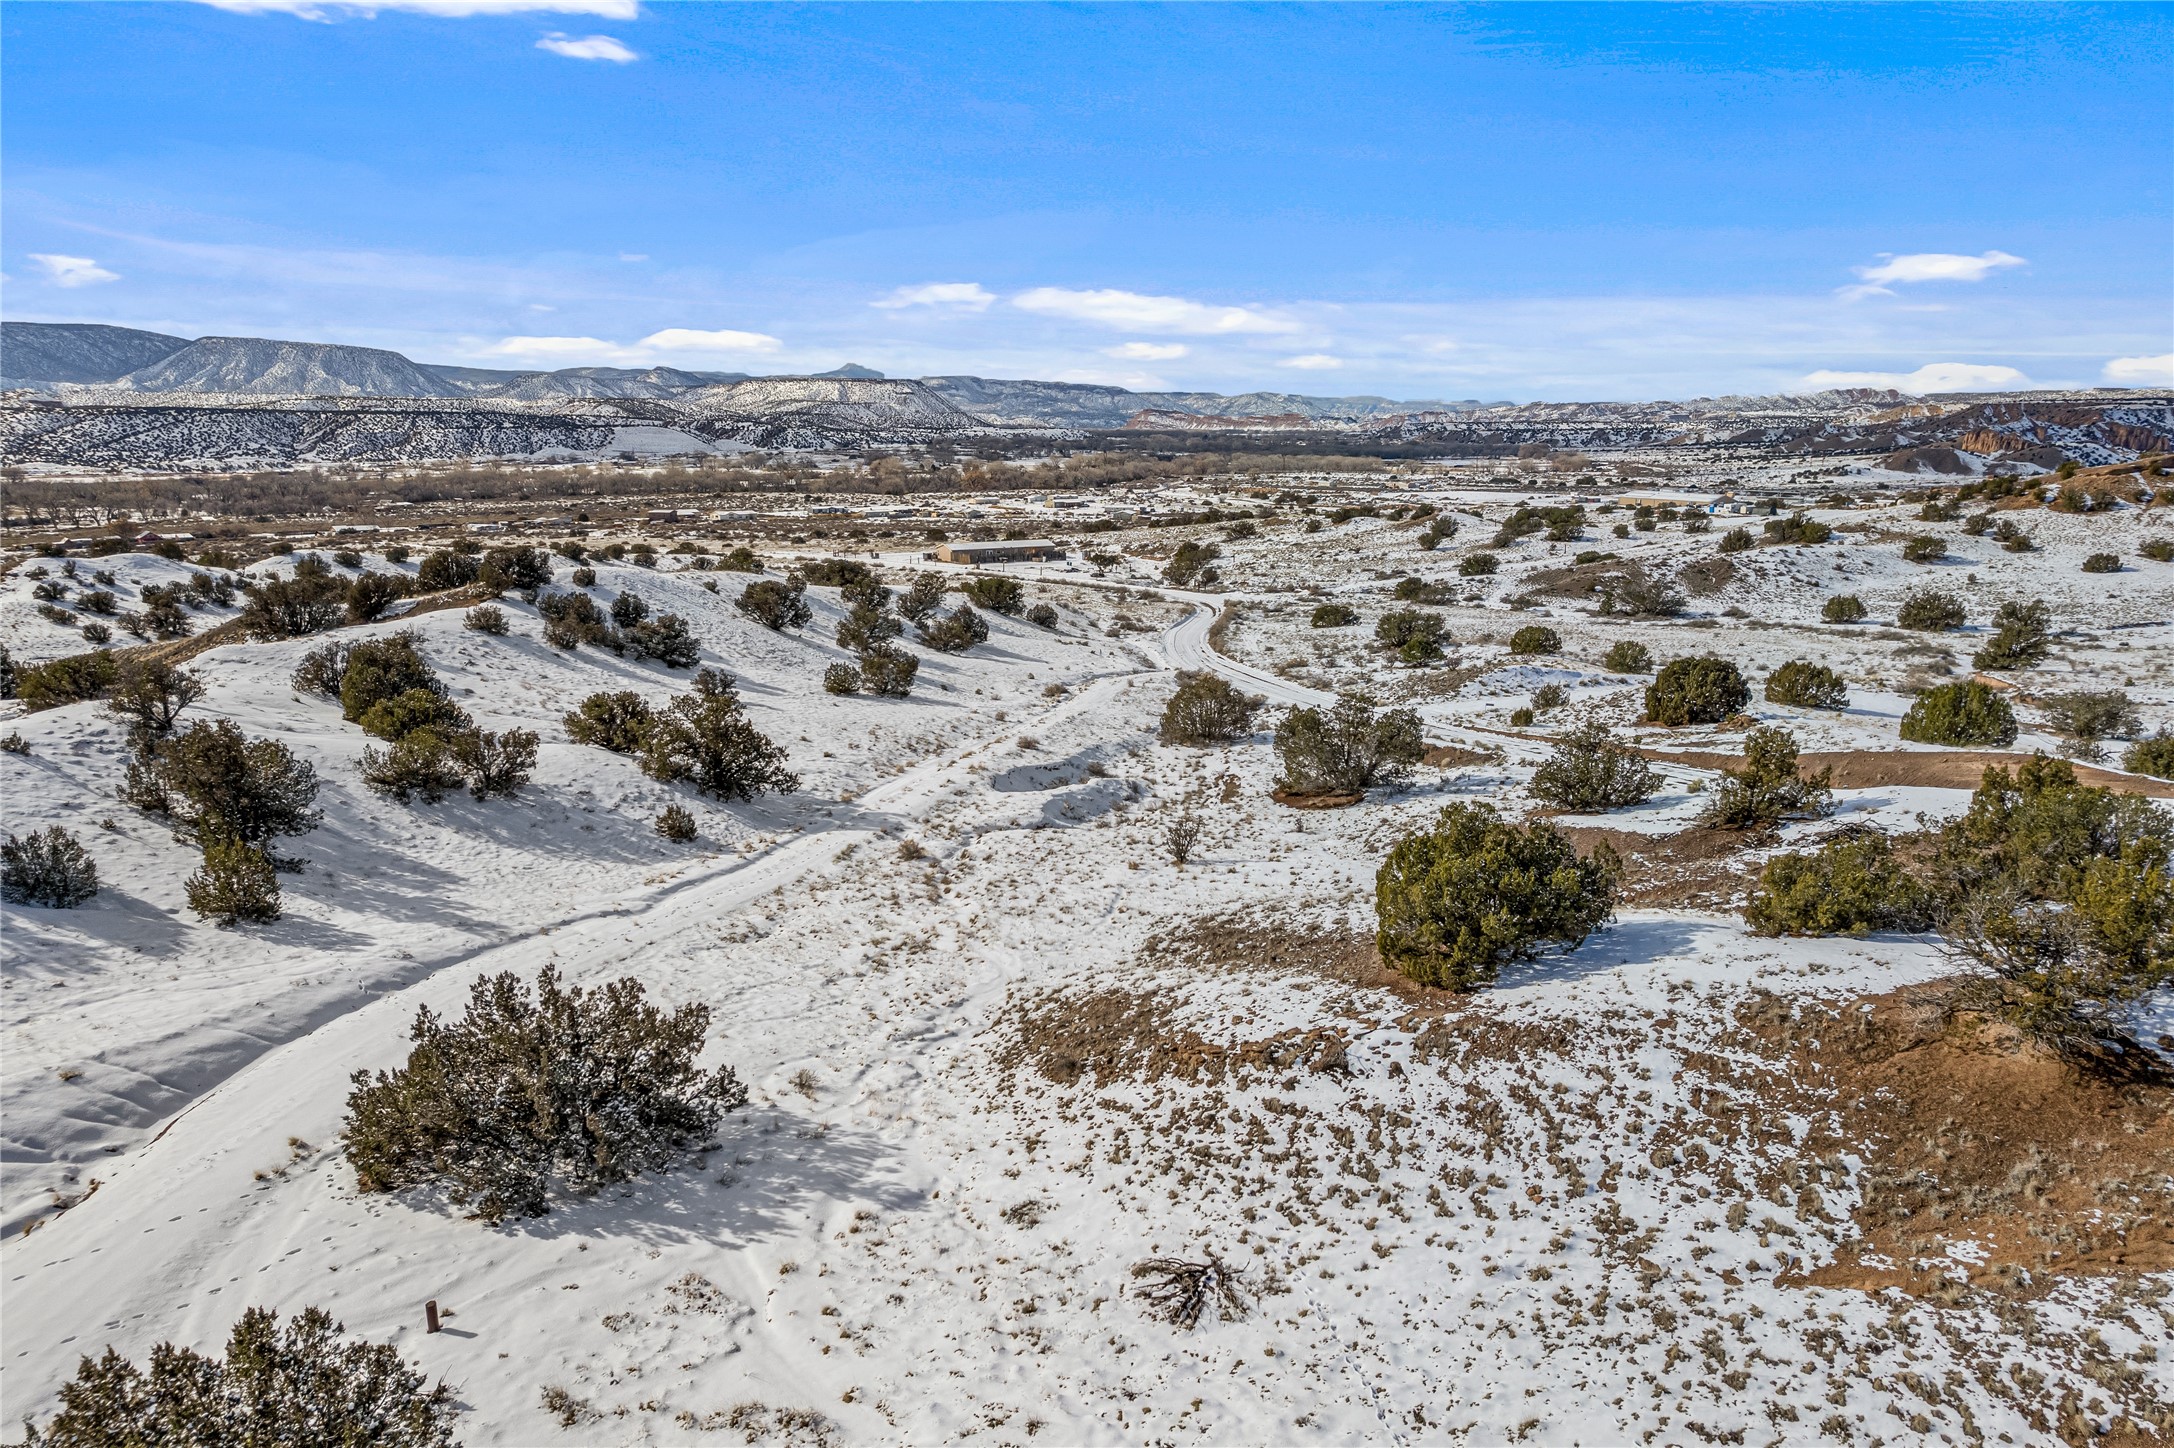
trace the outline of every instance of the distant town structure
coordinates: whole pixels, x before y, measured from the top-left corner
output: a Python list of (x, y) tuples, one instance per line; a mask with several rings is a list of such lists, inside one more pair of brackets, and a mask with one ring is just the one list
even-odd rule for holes
[(1064, 548), (1049, 540), (1009, 540), (998, 542), (964, 542), (946, 543), (925, 555), (928, 560), (951, 563), (976, 564), (1027, 561), (1062, 561), (1067, 555)]
[(1725, 494), (1644, 490), (1620, 494), (1616, 500), (1620, 505), (1630, 507), (1666, 507), (1710, 513), (1723, 511), (1731, 495)]

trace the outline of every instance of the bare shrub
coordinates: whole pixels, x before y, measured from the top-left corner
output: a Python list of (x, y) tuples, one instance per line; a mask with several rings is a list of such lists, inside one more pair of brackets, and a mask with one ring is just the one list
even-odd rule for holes
[(1215, 1253), (1207, 1253), (1204, 1262), (1172, 1258), (1152, 1258), (1133, 1265), (1134, 1293), (1144, 1302), (1152, 1316), (1190, 1331), (1211, 1309), (1220, 1321), (1231, 1322), (1243, 1320), (1251, 1309), (1240, 1272), (1227, 1266)]
[(484, 730), (469, 730), (455, 736), (449, 743), (452, 756), (474, 799), (511, 798), (529, 779), (537, 758), (540, 737), (533, 731), (514, 729), (500, 733)]
[(109, 711), (129, 721), (131, 745), (140, 750), (172, 734), (181, 713), (203, 696), (205, 685), (199, 675), (161, 660), (138, 659), (123, 665), (108, 704)]

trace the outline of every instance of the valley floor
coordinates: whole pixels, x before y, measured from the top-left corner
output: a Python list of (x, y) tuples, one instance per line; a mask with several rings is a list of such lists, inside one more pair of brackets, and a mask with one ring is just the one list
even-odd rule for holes
[[(679, 573), (605, 576), (690, 617), (808, 780), (804, 793), (704, 811), (699, 847), (666, 846), (647, 820), (673, 793), (614, 756), (553, 742), (522, 800), (404, 809), (354, 782), (361, 735), (284, 684), (306, 642), (214, 650), (206, 708), (305, 750), (329, 783), (285, 922), (228, 933), (185, 922), (177, 905), (188, 852), (112, 801), (120, 726), (85, 704), (18, 719), (32, 753), (6, 756), (10, 830), (58, 822), (98, 839), (110, 889), (88, 911), (8, 911), (3, 1414), (43, 1417), (81, 1354), (218, 1343), (244, 1307), (319, 1307), (455, 1385), (468, 1444), (764, 1442), (2152, 1443), (2174, 1434), (2174, 1143), (2164, 1096), (2105, 1093), (1941, 1012), (1954, 960), (1927, 938), (1761, 940), (1729, 908), (1774, 842), (1707, 860), (1649, 858), (1614, 924), (1470, 997), (1420, 990), (1383, 969), (1372, 949), (1372, 872), (1389, 844), (1453, 800), (1492, 799), (1513, 813), (1544, 746), (1496, 718), (1551, 678), (1609, 709), (1635, 681), (1467, 638), (1457, 679), (1430, 684), (1317, 644), (1278, 577), (1246, 577), (1240, 612), (1211, 643), (1211, 604), (1161, 589), (1120, 600), (1063, 574), (1036, 586), (1064, 609), (1054, 632), (999, 618), (988, 647), (928, 663), (913, 701), (834, 700), (815, 690), (836, 608), (797, 638), (756, 630)], [(637, 976), (655, 1001), (710, 1006), (712, 1050), (754, 1089), (707, 1150), (665, 1173), (493, 1229), (422, 1195), (362, 1195), (337, 1146), (349, 1075), (397, 1063), (415, 1010), (457, 1011), (477, 976), (549, 964), (577, 983)], [(1448, 762), (1351, 810), (1294, 811), (1269, 801), (1276, 760), (1265, 740), (1209, 752), (1155, 743), (1172, 668), (1214, 668), (1283, 706), (1359, 682), (1414, 698)], [(506, 640), (463, 635), (452, 613), (417, 620), (435, 665), (486, 723), (540, 728), (591, 688), (684, 689), (684, 676), (540, 645), (531, 609)], [(1184, 1331), (1147, 1311), (1133, 1266), (1161, 1256), (1223, 1263), (1246, 1309)], [(1809, 747), (1890, 751), (1907, 669), (1832, 720), (1792, 718)], [(1684, 829), (1712, 767), (1664, 762), (1667, 788), (1644, 807), (1564, 825), (1661, 840)], [(1888, 827), (1961, 809), (1965, 788), (1902, 782), (1839, 790), (1840, 818)], [(1205, 825), (1192, 862), (1172, 865), (1161, 837), (1180, 812)], [(1303, 570), (1279, 543), (1233, 571)], [(1331, 586), (1364, 592), (1373, 558), (1355, 553)], [(1504, 629), (1492, 597), (1451, 626)], [(2160, 651), (2138, 692), (2164, 713)], [(1771, 649), (1773, 634), (1731, 629), (1732, 648)], [(449, 1309), (444, 1333), (423, 1332), (424, 1301)], [(1691, 730), (1670, 749), (1733, 747)]]

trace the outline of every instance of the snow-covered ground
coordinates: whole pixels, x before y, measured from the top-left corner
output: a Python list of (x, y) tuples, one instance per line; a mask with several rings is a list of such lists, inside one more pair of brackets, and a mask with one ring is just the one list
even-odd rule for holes
[[(957, 657), (925, 653), (914, 697), (871, 701), (823, 694), (835, 592), (812, 588), (808, 629), (773, 635), (730, 604), (744, 578), (599, 566), (598, 597), (626, 588), (688, 619), (761, 728), (790, 750), (800, 794), (718, 806), (648, 780), (628, 760), (568, 743), (557, 718), (582, 695), (629, 687), (659, 700), (688, 687), (686, 674), (538, 639), (533, 609), (503, 639), (465, 632), (456, 610), (370, 625), (359, 636), (413, 629), (454, 696), (485, 726), (536, 728), (545, 741), (534, 781), (517, 800), (401, 806), (371, 794), (356, 777), (364, 736), (287, 677), (311, 641), (216, 648), (193, 662), (211, 686), (196, 715), (231, 718), (309, 758), (324, 781), (325, 824), (288, 844), (308, 861), (275, 925), (216, 930), (182, 908), (193, 852), (112, 797), (125, 757), (121, 725), (94, 703), (1, 721), (31, 752), (3, 755), (7, 829), (64, 824), (94, 848), (105, 888), (75, 912), (7, 907), (0, 1420), (48, 1413), (80, 1354), (211, 1344), (250, 1306), (323, 1306), (357, 1333), (395, 1343), (457, 1389), (469, 1444), (722, 1442), (2042, 1442), (2174, 1398), (2166, 1275), (2056, 1277), (2029, 1299), (1955, 1301), (1814, 1283), (1855, 1234), (1869, 1148), (1838, 1137), (1834, 1114), (1746, 1022), (1829, 1011), (1953, 973), (1933, 942), (1893, 938), (1775, 942), (1747, 934), (1735, 914), (1631, 904), (1578, 951), (1511, 968), (1495, 990), (1444, 997), (1365, 964), (1373, 882), (1384, 849), (1447, 802), (1485, 798), (1520, 816), (1546, 744), (1505, 730), (1539, 685), (1626, 721), (1642, 682), (1600, 662), (1610, 643), (1636, 638), (1657, 658), (1717, 651), (1754, 677), (1754, 713), (1797, 730), (1807, 749), (1892, 750), (1908, 687), (1941, 674), (1880, 620), (1912, 583), (1977, 570), (1977, 600), (2044, 595), (2063, 639), (2054, 670), (2126, 686), (2154, 726), (2174, 721), (2174, 568), (2136, 561), (2123, 576), (2076, 574), (2094, 529), (2141, 529), (2135, 518), (2027, 515), (2045, 548), (1943, 569), (1902, 564), (1892, 541), (1757, 551), (1722, 593), (1693, 601), (1698, 621), (1620, 622), (1558, 597), (1512, 612), (1503, 603), (1583, 547), (1670, 558), (1712, 550), (1673, 531), (1555, 546), (1528, 539), (1488, 579), (1457, 579), (1494, 524), (1471, 519), (1451, 545), (1421, 553), (1410, 529), (1371, 520), (1224, 543), (1227, 595), (1193, 597), (1158, 584), (1151, 552), (1220, 529), (1123, 534), (1129, 561), (1106, 576), (1016, 567), (1062, 611), (1055, 631), (993, 617), (990, 643)], [(710, 1060), (733, 1065), (755, 1092), (711, 1149), (667, 1172), (492, 1229), (421, 1196), (361, 1195), (337, 1147), (349, 1075), (398, 1063), (419, 1007), (457, 1011), (477, 975), (552, 965), (576, 983), (635, 975), (656, 1001), (700, 1001), (713, 1013)], [(1288, 811), (1268, 801), (1276, 761), (1265, 734), (1225, 751), (1154, 742), (1172, 668), (1212, 668), (1278, 708), (1360, 685), (1415, 703), (1433, 741), (1484, 757), (1338, 811)], [(1217, 1256), (1240, 1273), (1252, 1310), (1184, 1333), (1143, 1310), (1131, 1269), (1153, 1256)], [(1391, 670), (1360, 645), (1407, 573), (1450, 583), (1453, 668)], [(1785, 658), (1825, 661), (1862, 686), (1833, 717), (1756, 701), (1757, 678)], [(1714, 773), (1663, 764), (1667, 786), (1648, 806), (1565, 820), (1658, 838), (1681, 830)], [(1908, 784), (1840, 791), (1841, 817), (1903, 828), (1962, 807), (1964, 792)], [(21, 661), (79, 648), (37, 614), (20, 567), (0, 585), (0, 637)], [(1817, 623), (1820, 598), (1848, 584), (1876, 621), (1845, 630)], [(1516, 626), (1544, 620), (1565, 635), (1562, 655), (1513, 660)], [(649, 822), (667, 801), (696, 811), (701, 839), (680, 847)], [(1172, 865), (1162, 835), (1182, 812), (1204, 825), (1188, 865)], [(1740, 733), (1656, 730), (1671, 749), (1740, 747)], [(1312, 630), (1316, 593), (1360, 606), (1361, 622)], [(129, 555), (94, 565), (157, 583), (177, 566)]]

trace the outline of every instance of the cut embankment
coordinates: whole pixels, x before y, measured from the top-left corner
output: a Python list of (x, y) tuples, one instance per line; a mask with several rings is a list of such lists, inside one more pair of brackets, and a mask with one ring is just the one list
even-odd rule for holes
[[(2014, 752), (1976, 751), (1849, 750), (1800, 753), (1799, 769), (1807, 774), (1831, 767), (1834, 788), (1859, 789), (1905, 786), (1975, 790), (1988, 767), (2018, 768), (2033, 756)], [(2174, 783), (2075, 763), (2074, 770), (2079, 783), (2155, 798), (2174, 798)], [(1702, 769), (1725, 770), (1742, 768), (1745, 760), (1740, 755), (1711, 751), (1679, 751), (1641, 746), (1634, 751), (1648, 759)]]
[(1884, 994), (1834, 1010), (1811, 1010), (1761, 1027), (1761, 1033), (1792, 1056), (1833, 1113), (1842, 1143), (1865, 1159), (1854, 1241), (1804, 1280), (1817, 1285), (1905, 1291), (1954, 1304), (1973, 1292), (2042, 1297), (2059, 1279), (2083, 1276), (2133, 1279), (2174, 1270), (2174, 1092), (2163, 1082), (2114, 1079), (2064, 1061), (2009, 1027), (1963, 1006), (1954, 980)]

